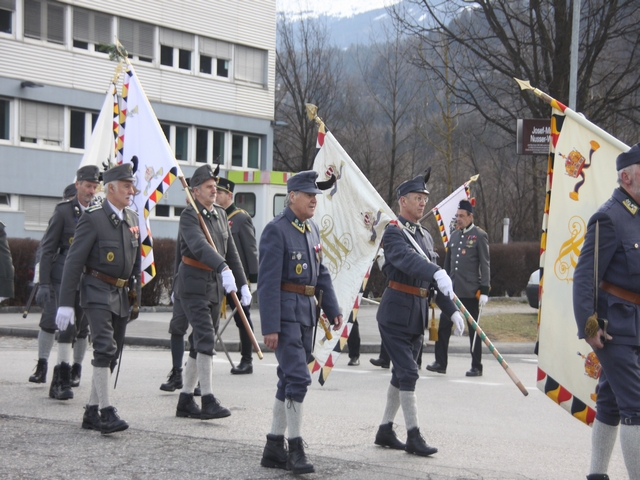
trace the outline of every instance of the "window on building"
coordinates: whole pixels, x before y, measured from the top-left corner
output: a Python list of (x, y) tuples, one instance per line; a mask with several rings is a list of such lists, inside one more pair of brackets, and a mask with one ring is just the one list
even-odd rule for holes
[(0, 208), (4, 207), (5, 208), (11, 206), (11, 195), (6, 193), (0, 193)]
[(208, 159), (208, 151), (209, 131), (205, 129), (196, 129), (196, 156), (195, 158), (196, 162), (206, 163)]
[(78, 8), (74, 8), (73, 13), (73, 46), (77, 48), (104, 53), (107, 53), (106, 46), (108, 44), (113, 43), (112, 26), (112, 16), (104, 13), (86, 10)]
[(266, 75), (267, 51), (245, 46), (235, 45), (235, 55), (234, 78), (238, 80), (249, 82), (262, 85), (266, 85)]
[(189, 161), (189, 127), (172, 125), (171, 124), (161, 123), (161, 127), (172, 149), (177, 160), (185, 161)]
[(158, 217), (170, 217), (171, 213), (171, 208), (169, 205), (165, 205), (157, 204), (155, 207), (155, 216)]
[(20, 128), (19, 132), (21, 142), (31, 143), (45, 145), (54, 145), (61, 146), (63, 139), (63, 122), (64, 114), (63, 107), (56, 105), (26, 101), (22, 100), (20, 106)]
[(170, 29), (160, 28), (160, 34), (161, 56), (161, 64), (172, 67), (176, 66), (180, 69), (191, 70), (191, 60), (194, 42), (194, 35)]
[(185, 209), (185, 207), (174, 207), (174, 216), (176, 217), (180, 217), (180, 216)]
[(233, 47), (231, 43), (226, 42), (203, 37), (199, 37), (200, 68), (200, 72), (221, 77), (228, 78), (229, 74), (229, 63), (231, 59)]
[(256, 169), (260, 168), (260, 138), (238, 134), (232, 134), (232, 167), (248, 168), (252, 168)]
[(65, 18), (64, 5), (55, 1), (41, 0), (24, 0), (24, 33), (25, 37), (38, 39), (53, 43), (64, 44)]
[(98, 114), (74, 110), (70, 110), (70, 124), (69, 129), (70, 135), (69, 146), (72, 148), (84, 149), (86, 145), (86, 140), (90, 138), (94, 126), (97, 119)]
[(19, 204), (19, 210), (24, 212), (24, 221), (25, 229), (30, 230), (45, 230), (57, 204), (60, 200), (57, 196), (56, 198), (46, 197), (41, 197), (24, 195), (20, 195)]
[(235, 133), (232, 137), (232, 166), (239, 167), (243, 167), (243, 143), (244, 137), (241, 135), (235, 135)]
[(217, 131), (213, 131), (213, 163), (218, 164), (225, 164), (225, 132)]
[(15, 0), (0, 0), (0, 32), (12, 34), (13, 30), (13, 13), (15, 10)]
[(119, 18), (119, 24), (118, 33), (120, 41), (127, 51), (130, 58), (137, 59), (141, 61), (152, 62), (154, 57), (154, 36), (155, 28), (153, 25), (124, 18)]
[(0, 99), (0, 140), (10, 140), (10, 101), (5, 99)]
[(245, 210), (252, 217), (254, 217), (256, 212), (256, 197), (254, 193), (237, 192), (234, 196), (234, 201), (237, 207)]

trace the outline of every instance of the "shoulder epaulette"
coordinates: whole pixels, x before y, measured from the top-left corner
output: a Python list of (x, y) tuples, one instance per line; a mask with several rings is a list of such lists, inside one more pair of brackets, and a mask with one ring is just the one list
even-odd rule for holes
[(99, 205), (95, 205), (88, 207), (85, 211), (85, 213), (90, 213), (97, 210), (102, 209), (102, 205), (101, 204)]

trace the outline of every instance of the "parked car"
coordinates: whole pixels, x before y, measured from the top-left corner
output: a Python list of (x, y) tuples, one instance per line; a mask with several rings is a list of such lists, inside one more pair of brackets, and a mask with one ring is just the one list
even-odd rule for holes
[(526, 289), (526, 294), (529, 304), (532, 308), (539, 309), (539, 290), (540, 272), (540, 268), (534, 272), (530, 275)]

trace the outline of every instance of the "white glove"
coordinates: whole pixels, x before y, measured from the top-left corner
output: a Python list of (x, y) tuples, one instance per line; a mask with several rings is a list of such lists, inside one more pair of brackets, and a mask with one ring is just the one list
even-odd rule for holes
[(241, 295), (241, 305), (244, 306), (249, 306), (251, 305), (252, 295), (248, 286), (246, 284), (241, 287), (240, 291)]
[(457, 336), (461, 336), (463, 334), (464, 330), (464, 320), (460, 312), (456, 311), (451, 317), (451, 319), (453, 322), (455, 326), (454, 334)]
[(484, 307), (488, 301), (488, 296), (483, 294), (481, 294), (479, 300), (479, 307)]
[(380, 248), (379, 253), (376, 259), (378, 266), (381, 271), (385, 261), (384, 249)]
[(444, 269), (440, 269), (432, 276), (437, 283), (437, 288), (445, 295), (452, 299), (454, 298), (454, 294), (452, 282), (450, 278)]
[(69, 325), (73, 325), (75, 320), (74, 308), (70, 307), (60, 306), (57, 311), (56, 318), (55, 322), (59, 330), (62, 331), (66, 330)]
[(234, 276), (231, 269), (227, 268), (221, 272), (222, 282), (225, 293), (228, 294), (233, 291), (233, 292), (237, 292), (237, 288)]

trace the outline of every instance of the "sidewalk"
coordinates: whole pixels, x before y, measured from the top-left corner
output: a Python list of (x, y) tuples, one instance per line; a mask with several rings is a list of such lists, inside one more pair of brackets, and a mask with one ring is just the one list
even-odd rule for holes
[[(138, 319), (128, 325), (125, 343), (129, 345), (152, 346), (169, 348), (170, 342), (168, 328), (171, 317), (171, 307), (143, 307)], [(22, 310), (15, 307), (1, 307), (0, 312), (0, 335), (36, 338), (38, 334), (40, 316), (39, 309), (34, 308), (26, 319), (22, 319)], [(376, 318), (377, 306), (363, 303), (358, 314), (361, 342), (361, 353), (380, 353), (380, 338)], [(499, 298), (490, 300), (484, 308), (483, 315), (491, 315), (506, 310), (513, 313), (534, 313), (535, 311), (523, 302), (521, 298)], [(534, 342), (515, 343), (497, 342), (494, 345), (501, 354), (532, 354), (534, 350)], [(230, 352), (240, 352), (239, 335), (233, 318), (222, 334), (223, 341)], [(449, 347), (449, 354), (469, 353), (469, 340), (467, 336), (457, 337), (452, 334)], [(267, 350), (262, 341), (259, 310), (254, 304), (251, 310), (251, 315), (256, 337), (262, 349)], [(425, 352), (434, 353), (434, 342), (428, 341), (428, 334), (425, 334)], [(490, 354), (487, 346), (483, 345), (484, 354)], [(226, 320), (221, 320), (220, 329), (224, 326)], [(222, 351), (221, 345), (217, 343), (216, 349)], [(440, 314), (436, 310), (436, 317)]]

